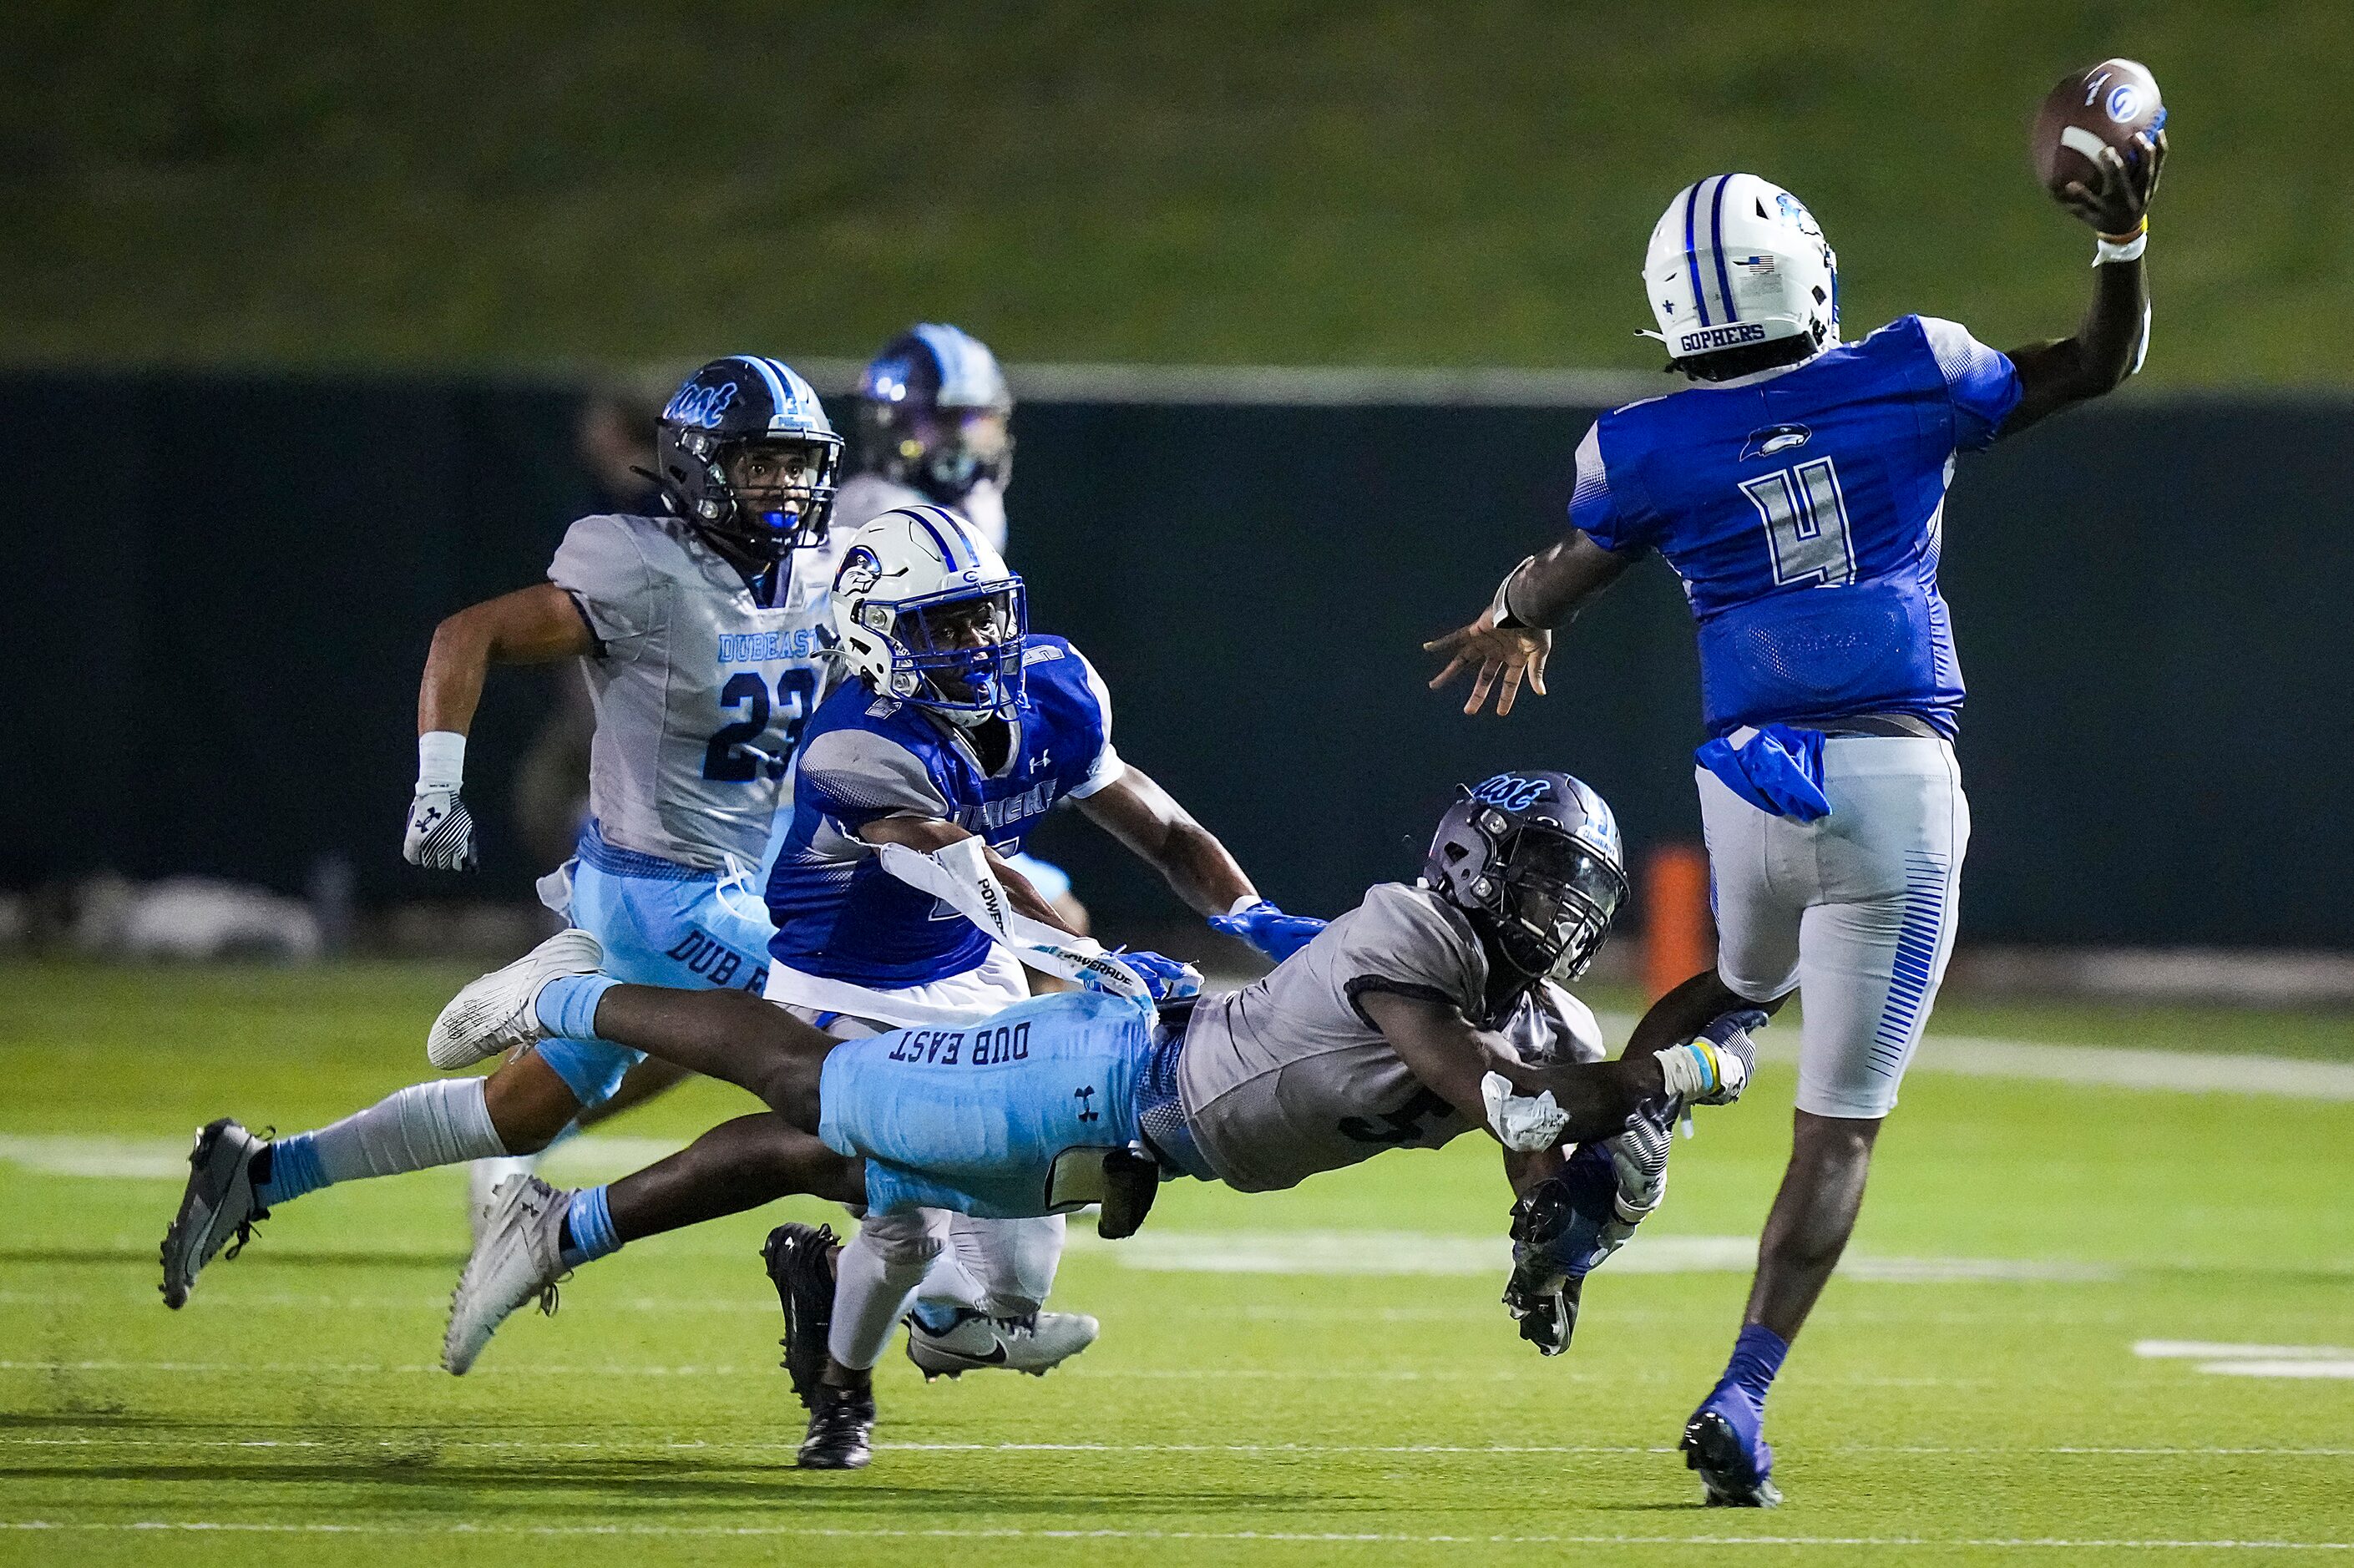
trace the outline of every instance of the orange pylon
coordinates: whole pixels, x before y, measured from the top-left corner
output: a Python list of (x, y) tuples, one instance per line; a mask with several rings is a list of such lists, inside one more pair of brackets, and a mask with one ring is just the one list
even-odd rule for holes
[(1680, 842), (1653, 849), (1643, 865), (1643, 897), (1646, 914), (1644, 932), (1644, 976), (1647, 993), (1653, 1000), (1714, 963), (1713, 930), (1709, 900), (1709, 874), (1704, 850), (1696, 845)]

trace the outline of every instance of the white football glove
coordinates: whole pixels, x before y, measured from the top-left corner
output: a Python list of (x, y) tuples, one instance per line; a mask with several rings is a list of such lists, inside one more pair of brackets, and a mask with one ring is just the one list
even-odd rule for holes
[(445, 871), (470, 871), (477, 865), (471, 815), (457, 788), (419, 788), (413, 799), (403, 843), (403, 857), (412, 864)]

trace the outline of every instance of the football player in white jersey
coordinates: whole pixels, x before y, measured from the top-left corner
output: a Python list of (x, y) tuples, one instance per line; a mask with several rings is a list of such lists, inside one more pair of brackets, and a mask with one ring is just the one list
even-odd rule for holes
[[(458, 611), (437, 628), (419, 694), (419, 769), (402, 850), (412, 863), (456, 872), (474, 864), (473, 827), (461, 790), (466, 737), (490, 664), (578, 660), (595, 706), (588, 821), (575, 859), (539, 885), (544, 902), (595, 939), (607, 963), (659, 984), (762, 991), (771, 927), (753, 883), (799, 728), (819, 698), (830, 570), (822, 550), (843, 448), (810, 386), (779, 360), (741, 355), (709, 362), (680, 387), (658, 419), (657, 468), (666, 514), (586, 516), (570, 526), (544, 582)], [(585, 1110), (607, 1100), (640, 1054), (599, 1043), (546, 1039), (487, 1075), (417, 1084), (328, 1127), (265, 1142), (226, 1118), (198, 1132), (183, 1201), (162, 1245), (166, 1305), (182, 1306), (205, 1264), (279, 1206), (334, 1182), (544, 1149)]]
[(1794, 195), (1750, 174), (1714, 175), (1682, 190), (1654, 228), (1643, 276), (1672, 366), (1695, 385), (1605, 413), (1578, 447), (1567, 536), (1509, 572), (1480, 617), (1426, 647), (1451, 661), (1434, 682), (1473, 672), (1468, 711), (1509, 712), (1523, 681), (1541, 695), (1551, 632), (1645, 553), (1656, 549), (1679, 572), (1697, 625), (1708, 742), (1694, 755), (1720, 945), (1717, 966), (1681, 989), (1769, 1011), (1803, 991), (1805, 1019), (1789, 1165), (1764, 1232), (1754, 1286), (1725, 1373), (1687, 1422), (1681, 1448), (1713, 1505), (1771, 1506), (1780, 1499), (1762, 1425), (1767, 1391), (1853, 1231), (1876, 1137), (1928, 1018), (1952, 948), (1970, 818), (1952, 747), (1965, 690), (1938, 578), (1945, 496), (1958, 455), (2018, 434), (2062, 407), (2110, 392), (2137, 368), (2147, 340), (2147, 211), (2167, 149), (2163, 130), (2102, 151), (2093, 184), (2070, 185), (2060, 199), (2098, 233), (2091, 302), (2074, 335), (1999, 353), (1951, 321), (1907, 315), (1851, 344), (1840, 343), (1837, 259), (1812, 215)]

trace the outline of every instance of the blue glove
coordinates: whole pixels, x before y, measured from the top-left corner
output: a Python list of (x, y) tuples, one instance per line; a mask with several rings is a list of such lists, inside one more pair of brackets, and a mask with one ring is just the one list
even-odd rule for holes
[(1287, 915), (1270, 902), (1262, 900), (1236, 913), (1208, 917), (1209, 927), (1224, 935), (1239, 938), (1273, 961), (1280, 964), (1308, 944), (1329, 923), (1321, 919)]
[(1188, 964), (1149, 950), (1133, 950), (1121, 948), (1112, 954), (1144, 980), (1156, 1002), (1178, 1001), (1199, 995), (1204, 980), (1199, 971)]

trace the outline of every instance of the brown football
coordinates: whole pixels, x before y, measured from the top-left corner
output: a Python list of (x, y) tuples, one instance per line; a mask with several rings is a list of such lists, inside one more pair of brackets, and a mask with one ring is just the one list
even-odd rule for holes
[(2157, 84), (2147, 68), (2130, 59), (2112, 58), (2062, 79), (2044, 98), (2035, 120), (2031, 146), (2038, 180), (2056, 196), (2072, 181), (2092, 182), (2092, 158), (2104, 144), (2116, 147), (2131, 164), (2138, 156), (2131, 140), (2137, 132), (2154, 132), (2165, 124), (2166, 112)]

